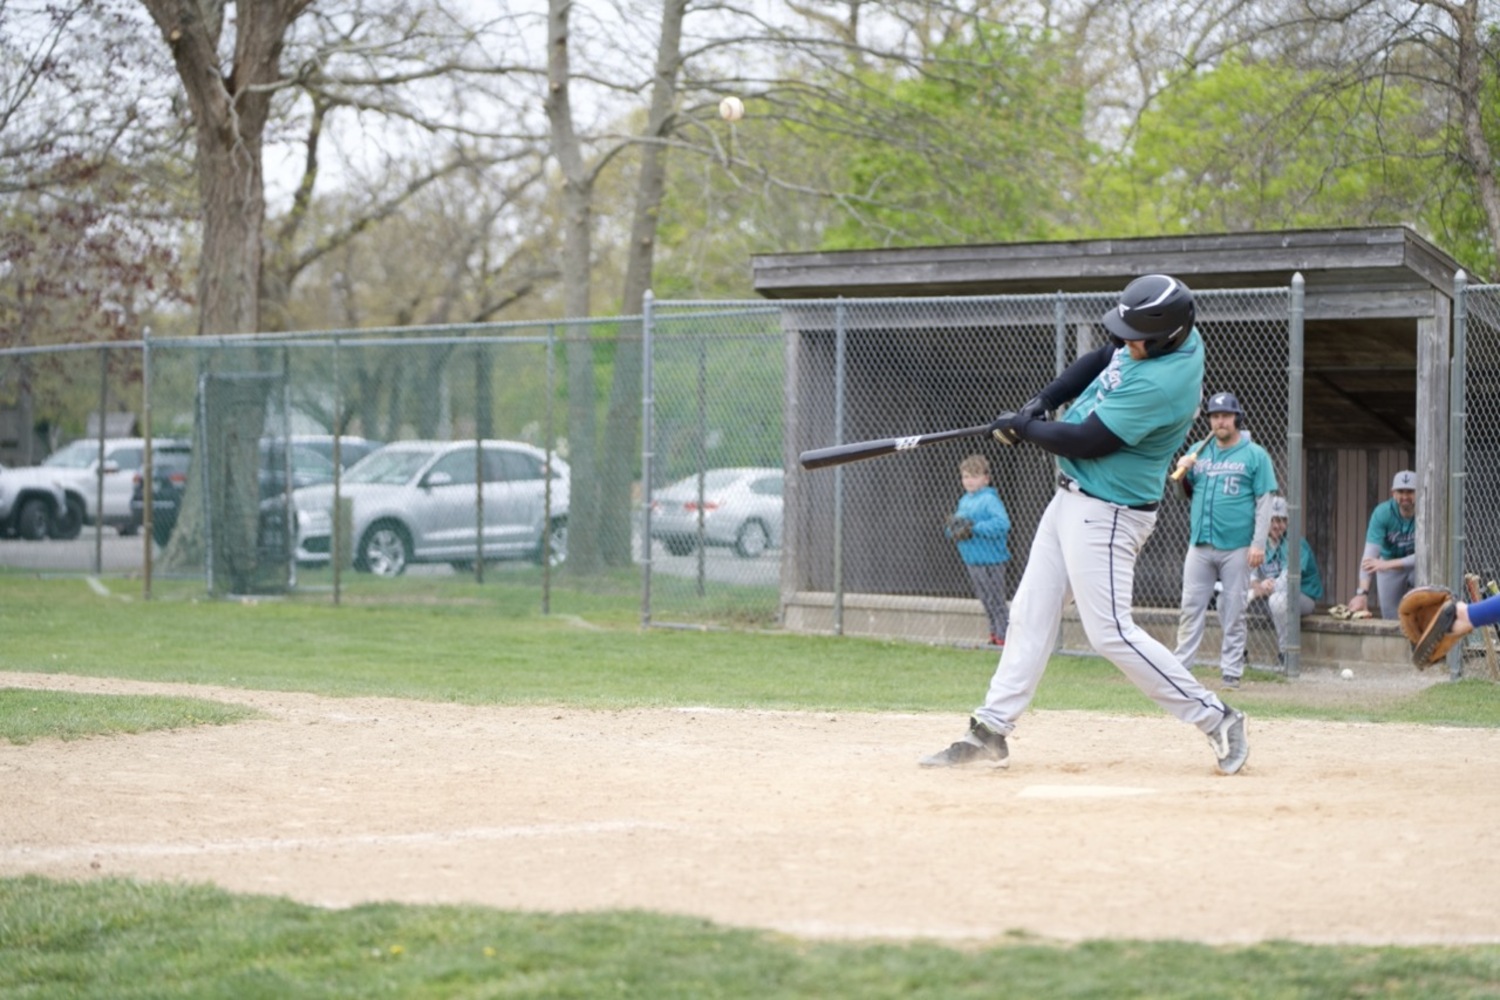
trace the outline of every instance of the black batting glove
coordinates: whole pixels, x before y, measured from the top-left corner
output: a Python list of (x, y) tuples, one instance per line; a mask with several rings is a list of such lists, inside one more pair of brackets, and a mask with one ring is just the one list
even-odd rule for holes
[(1018, 423), (1024, 423), (1016, 412), (1007, 411), (996, 418), (990, 423), (989, 428), (993, 437), (1002, 444), (1009, 446), (1013, 446), (1021, 440), (1022, 436), (1018, 428)]
[(972, 537), (973, 521), (954, 514), (947, 521), (945, 532), (949, 538), (955, 541), (967, 540)]
[(1037, 395), (1025, 403), (1017, 409), (1016, 416), (1026, 421), (1035, 420), (1044, 420), (1049, 419), (1051, 407), (1041, 395)]

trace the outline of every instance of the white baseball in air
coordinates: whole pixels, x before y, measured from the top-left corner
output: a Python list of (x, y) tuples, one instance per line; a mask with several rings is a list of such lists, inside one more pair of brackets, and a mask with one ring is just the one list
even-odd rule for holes
[(737, 96), (729, 96), (722, 99), (719, 105), (720, 117), (728, 121), (738, 121), (744, 116), (744, 104)]
[(1340, 676), (1345, 680), (1351, 680), (1354, 676), (1354, 672), (1349, 668), (1344, 668), (1341, 672)]

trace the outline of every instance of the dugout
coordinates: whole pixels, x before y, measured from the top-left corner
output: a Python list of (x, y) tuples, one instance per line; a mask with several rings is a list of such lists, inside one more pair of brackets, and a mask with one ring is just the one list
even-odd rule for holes
[[(1229, 387), (1245, 400), (1256, 438), (1284, 464), (1290, 413), (1301, 404), (1305, 533), (1319, 559), (1330, 605), (1349, 600), (1369, 511), (1387, 496), (1393, 472), (1410, 467), (1418, 471), (1419, 580), (1449, 579), (1447, 547), (1423, 542), (1448, 537), (1446, 498), (1449, 436), (1448, 363), (1456, 260), (1406, 226), (1319, 230), (756, 255), (752, 260), (754, 290), (767, 299), (844, 301), (851, 310), (871, 299), (989, 295), (1031, 297), (1091, 295), (1067, 321), (1083, 337), (1131, 278), (1159, 271), (1181, 277), (1197, 293), (1246, 291), (1227, 311), (1200, 307), (1200, 325), (1211, 343), (1207, 392)], [(800, 450), (832, 443), (834, 408), (841, 414), (840, 439), (849, 441), (976, 424), (1017, 403), (1043, 384), (1059, 361), (1022, 333), (1052, 319), (1021, 309), (1016, 317), (911, 323), (893, 319), (877, 333), (849, 339), (841, 361), (844, 382), (839, 402), (831, 404), (823, 385), (829, 363), (828, 312), (793, 308), (783, 314), (788, 327), (786, 465), (795, 471)], [(830, 501), (828, 477), (794, 473), (788, 485), (782, 591), (787, 627), (826, 623), (830, 565), (839, 560), (846, 594), (874, 611), (844, 630), (908, 634), (904, 621), (916, 598), (963, 600), (971, 596), (961, 574), (926, 572), (949, 548), (929, 531), (913, 531), (903, 504), (922, 503), (930, 522), (938, 504), (931, 491), (913, 494), (890, 480), (942, 483), (953, 499), (959, 446), (898, 456), (902, 471), (876, 486), (886, 501), (844, 519), (837, 543), (819, 520)], [(1289, 288), (1295, 274), (1305, 282), (1302, 399), (1288, 400), (1285, 346), (1266, 354), (1256, 346), (1286, 336), (1286, 302), (1272, 297), (1260, 303), (1248, 290)], [(1159, 529), (1139, 567), (1137, 604), (1143, 579), (1175, 605), (1184, 543)], [(1051, 492), (1006, 496), (1019, 527), (1035, 521)], [(1040, 471), (989, 448), (1003, 475), (1046, 480), (1050, 457)], [(1012, 592), (1030, 540), (1025, 531), (1012, 537)], [(957, 325), (972, 331), (971, 339), (935, 335)], [(850, 466), (845, 478), (882, 475)]]

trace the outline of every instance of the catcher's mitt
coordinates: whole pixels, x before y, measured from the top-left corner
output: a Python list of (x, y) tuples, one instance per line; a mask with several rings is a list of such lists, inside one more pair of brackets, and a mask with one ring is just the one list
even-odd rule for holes
[(973, 534), (972, 530), (973, 524), (971, 520), (954, 514), (948, 519), (945, 531), (953, 541), (961, 541), (971, 538)]
[(1453, 592), (1444, 587), (1420, 586), (1408, 591), (1399, 604), (1398, 611), (1401, 628), (1412, 645), (1412, 662), (1420, 670), (1443, 659), (1451, 648), (1461, 640), (1461, 636), (1451, 633), (1457, 611), (1457, 598)]

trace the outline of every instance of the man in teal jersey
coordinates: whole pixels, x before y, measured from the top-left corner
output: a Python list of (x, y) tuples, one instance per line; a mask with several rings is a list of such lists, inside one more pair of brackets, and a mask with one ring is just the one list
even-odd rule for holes
[(1314, 553), (1306, 537), (1300, 538), (1300, 592), (1294, 602), (1288, 597), (1289, 565), (1285, 536), (1289, 512), (1286, 500), (1278, 496), (1271, 501), (1271, 516), (1264, 562), (1252, 572), (1249, 599), (1265, 598), (1278, 638), (1278, 660), (1283, 663), (1288, 637), (1289, 609), (1295, 605), (1299, 617), (1312, 613), (1318, 600), (1324, 597), (1324, 586)]
[(1414, 471), (1406, 470), (1397, 473), (1393, 479), (1390, 499), (1378, 505), (1370, 516), (1355, 596), (1346, 606), (1352, 612), (1367, 611), (1372, 576), (1376, 584), (1381, 616), (1386, 619), (1397, 619), (1400, 600), (1415, 583), (1415, 509), (1417, 480)]
[[(1202, 391), (1205, 343), (1195, 327), (1193, 295), (1181, 281), (1165, 275), (1147, 275), (1131, 282), (1102, 320), (1112, 342), (1080, 356), (1054, 381), (1014, 413), (1004, 413), (989, 425), (996, 438), (1007, 445), (1027, 440), (1060, 457), (1059, 485), (1035, 532), (1029, 558), (1012, 602), (1007, 641), (983, 705), (974, 710), (967, 733), (948, 747), (921, 760), (922, 767), (949, 767), (978, 762), (1008, 764), (1007, 738), (1033, 697), (1053, 648), (1065, 605), (1072, 598), (1089, 642), (1160, 707), (1206, 734), (1222, 774), (1237, 773), (1248, 758), (1245, 717), (1204, 687), (1170, 651), (1134, 622), (1131, 607), (1135, 558), (1153, 531), (1168, 469), (1194, 419)], [(1072, 399), (1073, 404), (1059, 420), (1049, 420), (1050, 411)]]
[(1219, 663), (1222, 687), (1234, 689), (1240, 685), (1245, 663), (1246, 627), (1243, 614), (1251, 571), (1264, 562), (1272, 496), (1278, 485), (1269, 454), (1244, 431), (1244, 410), (1233, 392), (1214, 393), (1205, 409), (1213, 436), (1204, 447), (1178, 460), (1179, 484), (1191, 501), (1189, 544), (1184, 562), (1181, 608), (1175, 656), (1191, 668), (1203, 637), (1207, 610), (1217, 583), (1220, 587), (1217, 607), (1222, 636)]

